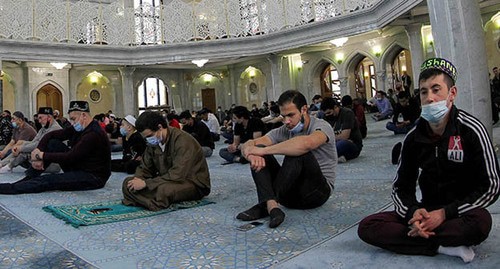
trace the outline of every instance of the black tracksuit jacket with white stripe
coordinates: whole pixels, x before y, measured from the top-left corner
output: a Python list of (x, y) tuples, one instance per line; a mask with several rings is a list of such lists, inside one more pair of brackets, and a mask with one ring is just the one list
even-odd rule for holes
[[(423, 207), (429, 211), (441, 208), (445, 209), (446, 219), (454, 218), (474, 208), (485, 208), (495, 202), (499, 195), (499, 166), (491, 140), (484, 126), (474, 117), (467, 113), (452, 106), (446, 128), (442, 136), (430, 136), (432, 132), (426, 120), (420, 118), (418, 125), (408, 133), (403, 142), (398, 170), (394, 180), (392, 196), (396, 212), (407, 221), (412, 217), (415, 210)], [(422, 197), (421, 201), (417, 201), (416, 194), (417, 179), (421, 191)], [(456, 140), (460, 140), (461, 148), (456, 146)]]

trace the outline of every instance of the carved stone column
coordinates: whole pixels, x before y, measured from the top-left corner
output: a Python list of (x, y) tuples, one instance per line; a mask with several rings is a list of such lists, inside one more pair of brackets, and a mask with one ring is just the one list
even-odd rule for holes
[(0, 57), (0, 111), (1, 113), (4, 109), (3, 108), (3, 69), (2, 60)]
[(377, 87), (377, 91), (380, 90), (385, 92), (386, 90), (386, 86), (385, 88), (386, 82), (386, 70), (381, 70), (376, 72)]
[(281, 82), (282, 78), (281, 73), (282, 69), (281, 64), (281, 56), (275, 55), (273, 54), (268, 56), (268, 60), (271, 64), (271, 79), (272, 83), (271, 87), (268, 87), (267, 96), (268, 100), (274, 100), (276, 101), (279, 97), (279, 96), (283, 91)]
[(137, 116), (137, 101), (135, 97), (135, 91), (133, 81), (133, 74), (136, 68), (130, 67), (119, 67), (118, 69), (121, 75), (122, 89), (122, 98), (123, 116), (130, 115)]
[(456, 84), (458, 92), (455, 102), (459, 107), (476, 116), (487, 128), (491, 136), (492, 131), (491, 96), (487, 77), (488, 71), (487, 62), (486, 49), (479, 5), (477, 1), (464, 0), (428, 0), (429, 11), (429, 15), (432, 27), (436, 56), (448, 59), (456, 66), (458, 75)]
[(354, 98), (353, 96), (355, 96), (355, 93), (351, 93), (349, 90), (348, 85), (348, 77), (339, 77), (340, 85), (339, 84), (341, 93), (342, 96), (347, 95), (349, 95)]
[(424, 55), (422, 37), (421, 28), (422, 30), (422, 25), (419, 23), (415, 24), (412, 24), (405, 27), (409, 40), (409, 47), (411, 54), (412, 70), (412, 74), (410, 74), (412, 79), (412, 84), (413, 86), (411, 90), (418, 88), (418, 77), (420, 73), (420, 66), (424, 60)]

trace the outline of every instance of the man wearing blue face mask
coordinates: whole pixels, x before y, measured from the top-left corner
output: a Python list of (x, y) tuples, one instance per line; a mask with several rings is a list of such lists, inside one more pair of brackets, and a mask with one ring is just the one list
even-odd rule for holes
[[(44, 135), (37, 147), (31, 153), (31, 159), (32, 167), (25, 171), (26, 177), (14, 183), (0, 184), (0, 194), (11, 194), (34, 193), (57, 190), (65, 191), (98, 189), (104, 187), (111, 173), (110, 168), (111, 154), (109, 140), (100, 126), (91, 116), (88, 101), (71, 101), (68, 112), (72, 126), (50, 132)], [(62, 169), (64, 173), (41, 175), (51, 163), (58, 163)], [(63, 141), (68, 141), (68, 145), (66, 145)]]
[[(461, 257), (464, 262), (471, 262), (475, 255), (471, 246), (480, 244), (487, 238), (492, 226), (492, 218), (486, 208), (498, 199), (500, 182), (499, 177), (500, 171), (492, 142), (485, 128), (479, 120), (464, 111), (457, 109), (453, 103), (458, 93), (455, 84), (457, 74), (456, 69), (451, 62), (441, 58), (427, 59), (422, 65), (419, 78), (420, 98), (422, 106), (421, 118), (414, 129), (409, 131), (402, 145), (398, 170), (394, 180), (392, 196), (396, 209), (391, 212), (382, 212), (367, 217), (359, 223), (358, 234), (361, 239), (370, 244), (398, 253), (416, 255), (432, 255), (441, 254)], [(417, 201), (416, 188), (418, 182), (422, 199)]]
[(157, 211), (168, 207), (173, 203), (200, 199), (210, 193), (210, 180), (207, 162), (200, 145), (193, 136), (177, 128), (169, 127), (167, 121), (161, 114), (151, 111), (141, 113), (135, 124), (137, 130), (145, 137), (148, 144), (142, 158), (142, 162), (137, 168), (134, 176), (125, 178), (122, 186), (123, 197), (122, 204), (133, 206), (141, 206), (153, 211)]
[(12, 149), (16, 146), (18, 142), (27, 141), (31, 141), (36, 135), (37, 131), (26, 121), (23, 112), (17, 111), (13, 113), (11, 120), (12, 130), (12, 137), (10, 141), (0, 152), (0, 158), (3, 159), (11, 154)]
[[(284, 125), (272, 130), (262, 137), (247, 141), (242, 148), (242, 154), (251, 163), (252, 176), (256, 185), (259, 203), (249, 209), (238, 214), (236, 218), (245, 221), (250, 221), (270, 216), (269, 227), (274, 228), (280, 225), (285, 220), (285, 213), (280, 209), (279, 204), (290, 208), (305, 209), (319, 207), (327, 201), (333, 189), (337, 159), (334, 131), (328, 122), (308, 115), (308, 108), (305, 97), (299, 91), (289, 90), (280, 95), (278, 102)], [(285, 156), (281, 166), (274, 156), (276, 154)]]
[(111, 162), (111, 171), (116, 172), (125, 172), (129, 174), (134, 174), (137, 167), (140, 163), (144, 152), (146, 147), (146, 142), (140, 133), (136, 131), (135, 125), (136, 119), (131, 115), (127, 115), (121, 122), (120, 133), (123, 138), (123, 155), (122, 159), (113, 159)]

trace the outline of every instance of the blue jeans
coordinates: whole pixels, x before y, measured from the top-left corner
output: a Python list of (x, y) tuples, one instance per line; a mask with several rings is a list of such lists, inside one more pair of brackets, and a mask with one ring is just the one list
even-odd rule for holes
[(417, 123), (410, 124), (403, 127), (397, 127), (396, 124), (391, 121), (386, 124), (386, 129), (387, 129), (394, 132), (394, 134), (405, 134), (409, 132), (415, 125)]
[(326, 179), (323, 175), (316, 159), (312, 153), (309, 152), (300, 156), (286, 156), (281, 167), (273, 155), (265, 155), (266, 166), (258, 172), (252, 171), (252, 176), (256, 185), (259, 203), (264, 203), (269, 200), (275, 200), (287, 207), (299, 209), (307, 209), (319, 207), (327, 201), (331, 193), (331, 189)]
[(219, 152), (220, 157), (221, 157), (228, 162), (232, 163), (236, 157), (241, 157), (241, 151), (239, 150), (233, 153), (229, 152), (227, 148), (221, 148)]
[(358, 157), (361, 151), (361, 149), (355, 144), (352, 141), (348, 140), (337, 140), (336, 143), (337, 154), (340, 158), (340, 156), (345, 156), (346, 160), (350, 160)]

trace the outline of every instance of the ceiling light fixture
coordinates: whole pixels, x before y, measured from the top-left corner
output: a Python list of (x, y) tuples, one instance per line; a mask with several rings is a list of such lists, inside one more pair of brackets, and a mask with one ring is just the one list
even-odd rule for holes
[(210, 60), (206, 59), (201, 59), (199, 60), (192, 60), (191, 62), (201, 68), (202, 67)]
[(348, 38), (346, 37), (341, 37), (343, 38), (339, 38), (332, 40), (329, 41), (329, 42), (337, 47), (340, 47), (344, 45), (348, 40)]
[(51, 62), (50, 64), (55, 67), (55, 68), (59, 70), (64, 68), (67, 64), (68, 66), (68, 63), (58, 62)]

